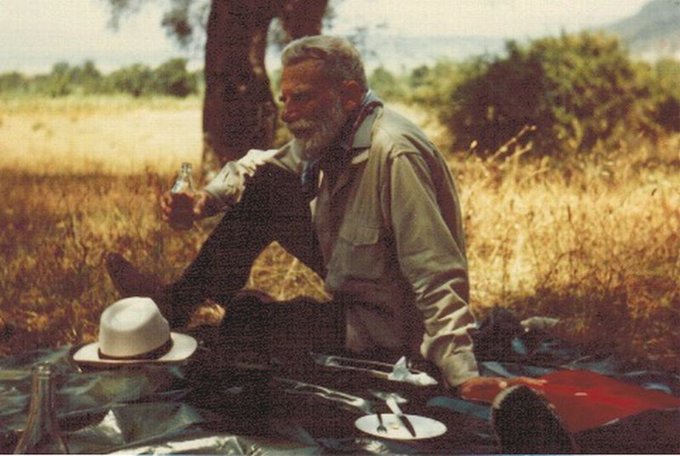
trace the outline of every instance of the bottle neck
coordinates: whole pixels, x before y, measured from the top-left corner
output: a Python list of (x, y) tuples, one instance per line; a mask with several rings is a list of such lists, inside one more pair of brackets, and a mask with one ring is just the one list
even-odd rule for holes
[(53, 402), (54, 404), (54, 395), (52, 383), (52, 373), (49, 371), (40, 371), (34, 376), (32, 386), (32, 397), (29, 409), (29, 417), (36, 415), (44, 416), (46, 418), (54, 415)]
[(171, 190), (172, 193), (192, 192), (194, 191), (194, 187), (192, 175), (192, 167), (190, 163), (182, 163), (177, 179), (174, 184)]
[(15, 453), (67, 453), (68, 449), (60, 435), (54, 405), (54, 397), (53, 374), (49, 365), (39, 365), (34, 370), (32, 380), (31, 399), (26, 427), (22, 436), (15, 449)]

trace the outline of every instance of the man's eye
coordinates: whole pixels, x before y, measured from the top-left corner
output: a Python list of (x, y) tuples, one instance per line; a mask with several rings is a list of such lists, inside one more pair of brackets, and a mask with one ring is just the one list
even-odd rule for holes
[(293, 102), (297, 103), (310, 101), (309, 100), (311, 99), (311, 95), (307, 93), (298, 93), (296, 94), (292, 94), (288, 96), (285, 96), (281, 95), (278, 100), (282, 102), (282, 103)]
[(308, 101), (310, 98), (309, 94), (305, 93), (299, 93), (291, 96), (291, 100), (297, 102), (301, 102)]

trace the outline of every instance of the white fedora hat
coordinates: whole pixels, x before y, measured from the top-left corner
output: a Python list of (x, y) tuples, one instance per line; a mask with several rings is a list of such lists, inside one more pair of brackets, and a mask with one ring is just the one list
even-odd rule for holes
[(73, 360), (78, 363), (115, 365), (153, 363), (166, 363), (183, 361), (193, 354), (198, 344), (192, 336), (171, 332), (167, 320), (162, 316), (156, 303), (148, 297), (129, 297), (116, 302), (104, 310), (100, 318), (99, 341), (82, 346), (73, 355)]

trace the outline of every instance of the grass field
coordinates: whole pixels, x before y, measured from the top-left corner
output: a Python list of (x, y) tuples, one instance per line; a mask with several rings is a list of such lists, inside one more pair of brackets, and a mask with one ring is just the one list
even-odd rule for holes
[[(581, 160), (522, 160), (519, 153), (500, 160), (457, 156), (449, 161), (459, 186), (464, 213), (470, 263), (472, 307), (481, 319), (494, 305), (512, 308), (522, 317), (542, 315), (561, 319), (556, 329), (562, 337), (603, 348), (610, 348), (631, 360), (650, 360), (669, 370), (680, 370), (680, 138), (669, 138), (656, 144), (633, 140), (608, 154)], [(131, 258), (143, 269), (169, 279), (175, 276), (196, 252), (215, 220), (205, 220), (198, 229), (181, 234), (159, 223), (156, 201), (159, 193), (168, 187), (180, 162), (188, 159), (197, 165), (200, 158), (200, 100), (130, 100), (122, 98), (0, 100), (0, 190), (4, 198), (0, 216), (0, 356), (36, 348), (78, 343), (95, 339), (101, 310), (117, 298), (101, 264), (101, 254), (113, 249)], [(284, 299), (303, 294), (325, 298), (321, 281), (276, 245), (265, 251), (253, 269), (249, 285)], [(223, 311), (210, 303), (198, 312), (193, 323), (217, 322)], [(420, 113), (413, 113), (438, 142), (446, 144), (446, 136)]]

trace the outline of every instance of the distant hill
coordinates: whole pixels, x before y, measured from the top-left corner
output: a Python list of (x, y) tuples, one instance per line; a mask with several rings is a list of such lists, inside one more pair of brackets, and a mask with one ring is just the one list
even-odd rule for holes
[(443, 58), (458, 61), (474, 56), (489, 54), (497, 54), (503, 50), (505, 45), (505, 39), (499, 38), (448, 35), (428, 36), (413, 36), (384, 33), (377, 33), (366, 36), (362, 51), (365, 56), (368, 69), (381, 66), (393, 71), (409, 70), (421, 65), (431, 65)]
[[(431, 65), (439, 59), (444, 58), (459, 61), (469, 57), (487, 54), (496, 55), (504, 51), (506, 38), (459, 36), (450, 35), (440, 36), (418, 36), (398, 35), (386, 32), (367, 34), (362, 51), (365, 55), (369, 70), (381, 65), (392, 71), (410, 70), (420, 65)], [(633, 55), (651, 60), (666, 57), (680, 59), (680, 0), (649, 0), (637, 14), (617, 22), (592, 28), (619, 35)]]
[(651, 59), (657, 59), (661, 57), (671, 57), (680, 58), (680, 0), (651, 0), (636, 15), (604, 27), (605, 30), (619, 35), (628, 46), (632, 53)]

